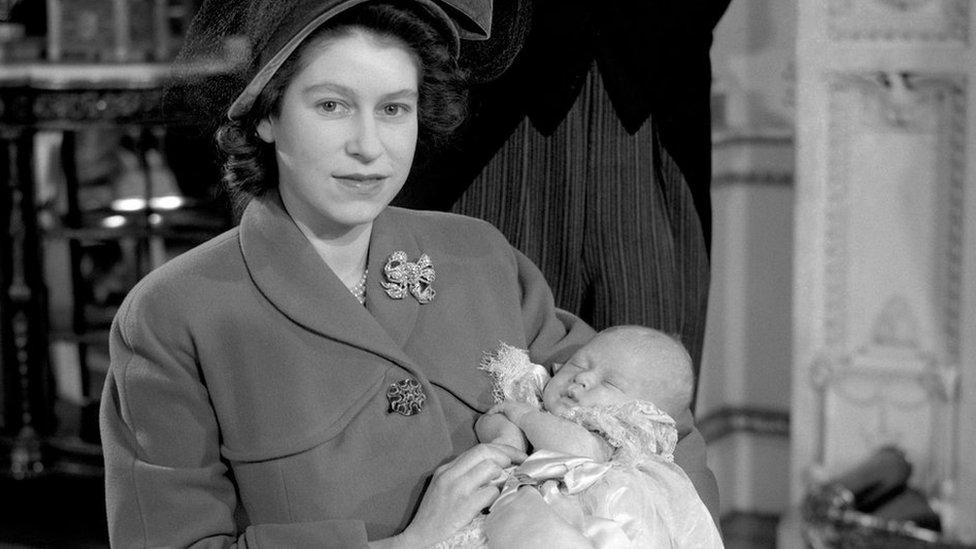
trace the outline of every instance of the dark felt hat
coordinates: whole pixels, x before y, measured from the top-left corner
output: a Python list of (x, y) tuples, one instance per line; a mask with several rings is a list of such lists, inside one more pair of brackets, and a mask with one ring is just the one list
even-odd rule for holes
[(468, 70), (471, 82), (482, 83), (491, 81), (502, 75), (511, 65), (521, 50), (531, 27), (533, 11), (533, 0), (493, 0), (490, 37), (486, 40), (465, 42), (461, 48), (460, 65)]
[[(373, 0), (205, 0), (191, 25), (179, 60), (191, 65), (193, 60), (213, 56), (224, 49), (228, 38), (243, 37), (247, 42), (246, 53), (229, 76), (229, 84), (215, 91), (214, 97), (207, 98), (208, 108), (227, 108), (227, 117), (238, 118), (247, 114), (264, 87), (301, 42), (322, 25), (348, 9)], [(461, 39), (496, 44), (488, 40), (492, 32), (492, 0), (404, 0), (405, 5), (414, 7), (425, 15), (443, 35), (453, 53), (477, 80), (491, 79), (503, 70), (509, 63), (497, 60), (507, 55), (487, 47), (480, 48), (477, 55), (461, 56)], [(508, 5), (524, 0), (501, 0)], [(486, 62), (489, 55), (494, 58), (492, 63)]]

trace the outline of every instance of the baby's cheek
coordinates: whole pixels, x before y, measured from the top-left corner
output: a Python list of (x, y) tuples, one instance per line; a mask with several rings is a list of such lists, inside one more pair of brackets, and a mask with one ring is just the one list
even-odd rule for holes
[(544, 392), (542, 399), (542, 405), (544, 409), (551, 412), (555, 412), (554, 408), (556, 405), (555, 401), (549, 392)]
[(600, 385), (588, 389), (584, 392), (580, 392), (576, 394), (576, 399), (581, 406), (597, 406), (608, 405), (617, 403), (615, 396), (612, 392)]
[(565, 407), (561, 405), (559, 395), (557, 392), (544, 391), (543, 396), (543, 408), (547, 411), (556, 414), (563, 412)]
[(627, 395), (620, 391), (614, 390), (607, 390), (601, 396), (602, 404), (613, 405), (618, 404), (622, 404), (634, 399), (634, 397)]
[(544, 387), (542, 393), (543, 402), (545, 403), (550, 402), (558, 398), (561, 391), (561, 384), (555, 378), (548, 383)]

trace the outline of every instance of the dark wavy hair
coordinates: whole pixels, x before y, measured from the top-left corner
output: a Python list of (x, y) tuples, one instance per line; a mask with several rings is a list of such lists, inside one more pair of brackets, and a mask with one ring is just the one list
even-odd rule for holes
[(418, 10), (423, 8), (414, 3), (392, 1), (369, 3), (351, 9), (319, 28), (305, 40), (279, 69), (262, 91), (248, 115), (240, 119), (226, 121), (216, 131), (216, 143), (222, 157), (223, 182), (238, 214), (249, 200), (277, 187), (278, 177), (273, 145), (260, 140), (256, 131), (257, 124), (266, 117), (278, 115), (285, 90), (295, 74), (302, 69), (303, 55), (313, 45), (325, 39), (348, 35), (354, 28), (365, 28), (383, 38), (402, 42), (408, 46), (418, 64), (420, 76), (418, 107), (418, 141), (414, 162), (422, 162), (429, 152), (443, 143), (463, 122), (467, 113), (467, 89), (466, 76), (452, 55), (444, 39)]

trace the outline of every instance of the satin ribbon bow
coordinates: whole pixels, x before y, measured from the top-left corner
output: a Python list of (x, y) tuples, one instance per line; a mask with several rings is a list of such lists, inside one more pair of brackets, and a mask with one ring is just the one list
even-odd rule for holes
[(521, 486), (532, 485), (542, 487), (548, 481), (557, 481), (548, 485), (564, 494), (576, 494), (587, 488), (605, 475), (613, 467), (608, 463), (601, 463), (588, 458), (568, 455), (548, 450), (537, 450), (519, 465), (513, 468), (499, 496), (491, 507), (494, 507), (507, 498), (513, 496)]
[(380, 282), (388, 296), (394, 299), (402, 299), (408, 292), (416, 298), (419, 303), (424, 304), (429, 303), (435, 297), (435, 291), (431, 285), (435, 278), (435, 272), (427, 254), (421, 254), (416, 263), (408, 261), (406, 251), (395, 251), (390, 257), (384, 267), (384, 274), (388, 282)]

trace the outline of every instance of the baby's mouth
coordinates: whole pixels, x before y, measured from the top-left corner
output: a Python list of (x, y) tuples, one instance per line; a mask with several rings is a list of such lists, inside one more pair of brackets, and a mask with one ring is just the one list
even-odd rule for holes
[(560, 401), (562, 405), (568, 408), (572, 408), (575, 406), (579, 406), (579, 402), (572, 394), (566, 393)]

